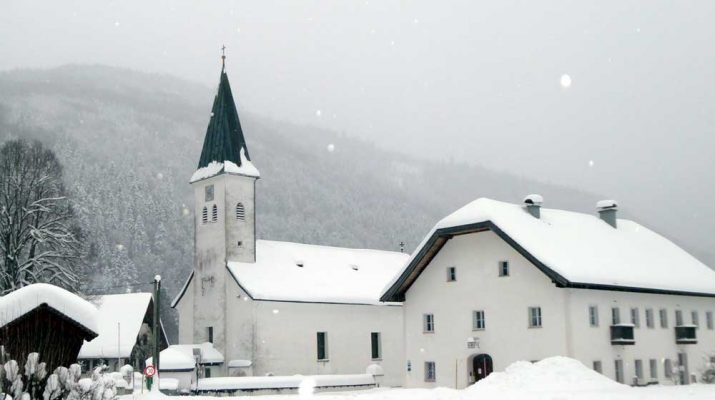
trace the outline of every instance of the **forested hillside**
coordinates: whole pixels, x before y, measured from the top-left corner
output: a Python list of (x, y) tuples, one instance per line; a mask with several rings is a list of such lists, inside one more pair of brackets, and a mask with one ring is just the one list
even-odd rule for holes
[[(188, 180), (197, 164), (211, 107), (212, 89), (170, 77), (99, 66), (68, 66), (51, 70), (12, 71), (0, 74), (0, 140), (16, 137), (37, 138), (56, 151), (65, 169), (65, 177), (72, 194), (89, 243), (87, 260), (95, 273), (87, 279), (86, 292), (149, 291), (152, 276), (161, 273), (169, 296), (175, 295), (192, 267), (193, 207)], [(337, 133), (264, 118), (241, 107), (241, 87), (233, 87), (251, 155), (262, 176), (257, 185), (258, 237), (321, 244), (398, 250), (402, 240), (410, 252), (438, 219), (476, 197), (483, 196), (515, 202), (534, 191), (544, 195), (547, 206), (592, 212), (597, 196), (496, 172), (481, 167), (424, 161), (390, 152)], [(167, 318), (167, 328), (173, 333), (176, 325)]]

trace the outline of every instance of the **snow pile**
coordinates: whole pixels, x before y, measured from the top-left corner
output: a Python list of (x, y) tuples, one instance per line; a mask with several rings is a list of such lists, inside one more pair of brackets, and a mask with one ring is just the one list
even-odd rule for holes
[(385, 304), (379, 302), (383, 287), (402, 267), (409, 256), (403, 253), (375, 250), (343, 248), (274, 241), (258, 240), (256, 244), (256, 263), (229, 262), (228, 267), (233, 276), (254, 299), (267, 300), (300, 301), (311, 301), (368, 304)]
[[(535, 218), (528, 213), (524, 206), (481, 198), (470, 203), (438, 222), (413, 254), (408, 266), (439, 230), (490, 221), (542, 263), (572, 283), (579, 283), (709, 294), (715, 294), (715, 272), (668, 239), (633, 221), (619, 219), (617, 229), (602, 220), (595, 213), (589, 214), (542, 208), (540, 218)], [(397, 276), (387, 288), (398, 280)]]
[(38, 283), (20, 288), (0, 298), (0, 327), (4, 326), (28, 313), (41, 305), (45, 304), (93, 332), (98, 333), (97, 315), (98, 311), (94, 305), (80, 297), (62, 288), (50, 284)]
[(506, 368), (504, 372), (495, 372), (467, 389), (471, 397), (487, 396), (505, 392), (554, 393), (568, 393), (579, 392), (627, 390), (631, 388), (616, 382), (599, 373), (588, 368), (578, 361), (570, 358), (557, 356), (545, 359), (535, 363), (520, 361), (512, 364)]
[(245, 153), (245, 149), (241, 147), (240, 154), (240, 166), (229, 160), (224, 160), (223, 162), (213, 161), (206, 166), (198, 169), (195, 171), (190, 180), (191, 183), (217, 175), (223, 172), (260, 178), (260, 173), (257, 168), (253, 165), (251, 161), (246, 158)]
[(135, 344), (152, 297), (151, 293), (131, 293), (99, 296), (91, 300), (96, 305), (99, 311), (97, 319), (99, 336), (90, 342), (85, 341), (80, 351), (78, 358), (129, 358)]
[[(160, 352), (160, 371), (192, 371), (195, 367), (195, 361), (190, 351), (188, 353), (182, 348), (177, 348), (177, 346), (170, 346)], [(153, 365), (153, 357), (151, 357), (146, 360), (146, 365)]]
[(361, 374), (353, 375), (321, 375), (305, 376), (301, 375), (287, 376), (232, 377), (203, 378), (198, 380), (197, 389), (200, 391), (223, 391), (246, 390), (275, 389), (296, 389), (309, 387), (316, 388), (362, 386), (375, 386), (375, 381), (373, 375)]

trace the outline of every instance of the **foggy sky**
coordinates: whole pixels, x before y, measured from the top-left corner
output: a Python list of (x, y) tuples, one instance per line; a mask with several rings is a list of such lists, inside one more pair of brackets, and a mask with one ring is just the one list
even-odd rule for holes
[[(227, 45), (227, 68), (241, 109), (279, 119), (329, 128), (375, 142), (386, 148), (433, 159), (464, 161), (547, 181), (585, 189), (621, 200), (622, 205), (656, 218), (660, 212), (687, 235), (702, 237), (715, 228), (713, 207), (708, 199), (715, 195), (712, 151), (715, 147), (714, 87), (715, 83), (715, 1), (600, 1), (596, 2), (514, 1), (465, 2), (415, 1), (68, 1), (4, 0), (0, 6), (0, 69), (50, 67), (70, 63), (104, 64), (175, 75), (214, 86), (218, 83), (220, 46)], [(573, 84), (565, 89), (559, 82), (562, 75), (570, 75)], [(708, 239), (709, 249), (715, 248), (715, 239)]]

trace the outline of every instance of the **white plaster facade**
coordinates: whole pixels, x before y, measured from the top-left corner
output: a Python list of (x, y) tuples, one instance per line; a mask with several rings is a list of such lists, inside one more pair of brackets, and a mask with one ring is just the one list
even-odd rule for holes
[[(683, 369), (686, 377), (690, 374), (698, 375), (708, 358), (715, 355), (715, 331), (712, 324), (708, 325), (707, 314), (715, 312), (715, 298), (707, 297), (557, 287), (546, 275), (494, 232), (489, 230), (452, 237), (440, 250), (405, 294), (403, 306), (405, 323), (405, 356), (412, 369), (406, 375), (405, 385), (411, 387), (432, 387), (441, 386), (463, 388), (473, 383), (471, 357), (480, 353), (492, 356), (494, 371), (502, 370), (511, 363), (522, 360), (533, 361), (556, 355), (573, 357), (591, 368), (597, 360), (606, 376), (616, 379), (615, 360), (623, 360), (623, 383), (632, 384), (636, 375), (636, 360), (642, 360), (642, 378), (636, 383), (643, 384), (654, 381), (666, 384), (673, 382), (666, 374), (666, 358), (677, 367), (679, 352), (687, 355)], [(638, 308), (638, 326), (634, 328), (635, 345), (611, 345), (612, 307), (619, 307), (621, 323), (631, 323), (631, 308)], [(691, 324), (692, 311), (698, 312), (697, 344), (675, 344), (675, 310), (682, 310), (684, 325)], [(528, 307), (541, 307), (542, 326), (538, 328), (529, 327)], [(479, 310), (485, 311), (485, 330), (473, 330), (472, 312)], [(436, 374), (434, 382), (425, 381), (425, 363), (429, 361), (435, 363)], [(424, 333), (423, 315), (434, 314), (434, 333)], [(591, 327), (589, 306), (596, 306), (598, 310), (598, 325)], [(509, 276), (499, 276), (500, 261), (509, 261)], [(456, 281), (447, 281), (448, 267), (456, 267)], [(666, 309), (668, 327), (661, 327), (660, 309)], [(652, 309), (652, 328), (646, 324), (646, 309)], [(467, 338), (477, 338), (478, 348), (468, 348)], [(651, 360), (655, 360), (656, 370), (651, 378)]]

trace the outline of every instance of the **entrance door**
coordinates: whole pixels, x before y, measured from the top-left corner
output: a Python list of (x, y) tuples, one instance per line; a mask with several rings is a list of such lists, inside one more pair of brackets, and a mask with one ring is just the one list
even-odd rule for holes
[(492, 358), (487, 354), (480, 354), (473, 357), (473, 365), (472, 365), (474, 377), (476, 382), (486, 377), (493, 372), (493, 365)]

